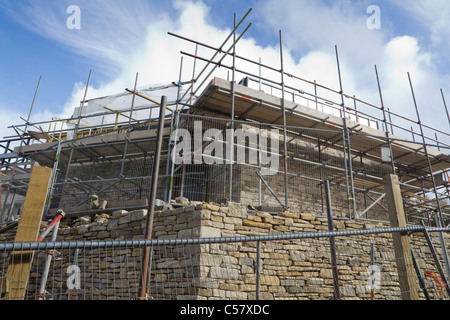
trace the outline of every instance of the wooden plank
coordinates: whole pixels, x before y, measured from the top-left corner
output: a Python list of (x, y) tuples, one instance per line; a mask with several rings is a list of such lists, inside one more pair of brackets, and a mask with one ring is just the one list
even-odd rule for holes
[[(395, 232), (392, 234), (395, 253), (397, 270), (400, 284), (400, 288), (402, 300), (418, 300), (418, 288), (416, 280), (416, 276), (411, 255), (411, 249), (408, 235)], [(397, 175), (389, 174), (384, 179), (386, 197), (390, 219), (391, 227), (406, 227), (406, 221), (399, 182)]]
[[(15, 242), (31, 242), (36, 241), (38, 236), (44, 208), (51, 177), (52, 169), (50, 168), (35, 166), (32, 170), (31, 176), (23, 208), (15, 237)], [(9, 281), (9, 287), (4, 291), (10, 291), (5, 293), (4, 299), (23, 300), (28, 282), (30, 268), (33, 260), (33, 251), (17, 251), (12, 253), (11, 261), (6, 276)]]

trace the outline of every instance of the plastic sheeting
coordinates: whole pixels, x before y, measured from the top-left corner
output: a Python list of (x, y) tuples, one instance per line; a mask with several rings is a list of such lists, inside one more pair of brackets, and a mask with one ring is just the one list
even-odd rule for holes
[[(128, 123), (131, 117), (133, 121), (145, 121), (159, 116), (159, 105), (162, 96), (167, 96), (167, 105), (174, 105), (179, 98), (185, 93), (177, 84), (171, 83), (139, 88), (136, 90), (139, 94), (148, 98), (146, 99), (127, 91), (118, 94), (91, 99), (85, 101), (84, 105), (75, 108), (72, 117), (74, 119), (78, 119), (81, 110), (80, 128), (84, 128), (104, 126), (111, 126), (117, 123), (124, 125)], [(65, 124), (69, 130), (68, 138), (72, 140), (74, 131), (70, 130), (75, 128), (75, 122)], [(186, 95), (183, 101), (190, 99), (189, 95)], [(170, 114), (171, 110), (167, 110), (165, 114)]]

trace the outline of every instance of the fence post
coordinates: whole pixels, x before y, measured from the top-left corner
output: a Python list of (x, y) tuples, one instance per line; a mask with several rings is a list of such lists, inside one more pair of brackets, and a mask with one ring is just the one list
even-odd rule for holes
[[(335, 240), (333, 236), (329, 237), (330, 245), (330, 251), (332, 267), (333, 278), (334, 294), (334, 300), (340, 300), (339, 282), (336, 253), (335, 246)], [(332, 212), (331, 203), (331, 198), (329, 180), (324, 180), (325, 188), (325, 192), (327, 212), (328, 228), (329, 231), (334, 231)]]
[(257, 241), (257, 248), (256, 267), (256, 300), (259, 300), (260, 298), (260, 266), (261, 252), (260, 254), (261, 248), (261, 242), (259, 241)]
[[(397, 270), (399, 278), (401, 294), (402, 300), (419, 300), (418, 291), (413, 264), (410, 245), (408, 235), (396, 232), (392, 234), (396, 260)], [(393, 174), (390, 174), (384, 177), (384, 185), (390, 220), (391, 227), (406, 227), (406, 222), (398, 176)]]

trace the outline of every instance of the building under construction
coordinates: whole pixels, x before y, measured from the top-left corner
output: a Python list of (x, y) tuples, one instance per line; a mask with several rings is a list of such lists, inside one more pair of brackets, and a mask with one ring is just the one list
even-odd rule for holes
[[(238, 34), (243, 18), (219, 48), (170, 33), (175, 41), (184, 41), (208, 50), (212, 55), (182, 52), (180, 75), (186, 58), (193, 61), (192, 79), (178, 79), (164, 85), (128, 88), (115, 95), (90, 99), (83, 98), (71, 117), (32, 123), (26, 118), (22, 124), (12, 125), (18, 136), (7, 137), (0, 143), (1, 225), (7, 226), (20, 218), (29, 185), (32, 169), (36, 166), (52, 168), (43, 215), (46, 219), (53, 219), (60, 208), (70, 217), (149, 208), (153, 167), (158, 156), (157, 206), (171, 205), (180, 201), (195, 201), (220, 205), (235, 202), (248, 206), (248, 210), (276, 215), (281, 212), (302, 213), (306, 212), (321, 216), (327, 215), (327, 183), (332, 197), (332, 211), (335, 218), (365, 221), (389, 221), (384, 177), (390, 174), (398, 175), (407, 224), (419, 224), (421, 220), (428, 226), (446, 227), (450, 222), (449, 181), (450, 156), (449, 133), (423, 124), (420, 120), (420, 106), (415, 105), (417, 119), (411, 120), (386, 108), (383, 103), (382, 89), (375, 66), (374, 72), (378, 85), (380, 104), (374, 105), (345, 92), (340, 81), (340, 88), (328, 88), (313, 80), (304, 79), (284, 69), (280, 31), (280, 66), (270, 66), (236, 54), (236, 47), (248, 28)], [(251, 64), (260, 72), (254, 75), (239, 66)], [(336, 46), (336, 74), (341, 79), (338, 50)], [(181, 133), (190, 133), (191, 141), (187, 141)], [(276, 76), (263, 77), (264, 70)], [(157, 152), (158, 138), (162, 141)]]

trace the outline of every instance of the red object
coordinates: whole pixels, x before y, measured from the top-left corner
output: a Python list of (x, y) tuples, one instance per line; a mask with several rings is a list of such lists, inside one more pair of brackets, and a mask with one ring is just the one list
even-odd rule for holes
[(59, 210), (56, 217), (54, 219), (50, 224), (39, 236), (37, 240), (37, 242), (41, 242), (48, 234), (59, 221), (65, 216), (65, 212), (63, 210)]

